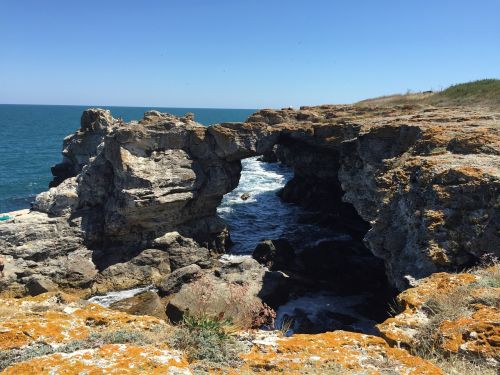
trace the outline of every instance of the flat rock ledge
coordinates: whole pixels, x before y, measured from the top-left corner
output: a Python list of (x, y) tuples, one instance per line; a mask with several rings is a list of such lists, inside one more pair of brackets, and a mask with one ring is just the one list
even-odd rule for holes
[[(144, 316), (135, 316), (101, 307), (61, 293), (46, 293), (38, 296), (19, 299), (1, 299), (0, 322), (0, 350), (17, 354), (31, 352), (30, 357), (10, 363), (1, 374), (64, 374), (69, 375), (85, 373), (124, 374), (141, 374), (146, 373), (193, 374), (197, 365), (196, 361), (189, 363), (185, 354), (168, 346), (165, 341), (173, 328), (160, 319)], [(246, 343), (246, 349), (238, 354), (241, 366), (236, 368), (212, 368), (213, 372), (223, 371), (229, 374), (275, 372), (294, 374), (327, 373), (358, 373), (377, 374), (389, 367), (400, 374), (442, 374), (441, 370), (429, 362), (411, 355), (405, 349), (391, 348), (382, 338), (342, 331), (313, 335), (298, 335), (288, 338), (284, 337), (277, 331), (264, 331), (254, 330), (233, 333), (237, 340)], [(107, 344), (106, 340), (116, 340), (124, 337), (133, 342)]]

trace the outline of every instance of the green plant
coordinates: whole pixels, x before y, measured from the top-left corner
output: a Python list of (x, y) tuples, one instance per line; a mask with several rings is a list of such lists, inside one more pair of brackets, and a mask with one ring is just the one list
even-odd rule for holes
[(204, 315), (202, 316), (185, 316), (182, 322), (177, 326), (168, 339), (168, 342), (170, 346), (185, 353), (189, 362), (197, 362), (197, 367), (206, 368), (222, 367), (227, 366), (233, 367), (241, 364), (240, 353), (247, 349), (244, 344), (228, 333), (231, 329), (231, 322), (227, 320), (215, 319)]

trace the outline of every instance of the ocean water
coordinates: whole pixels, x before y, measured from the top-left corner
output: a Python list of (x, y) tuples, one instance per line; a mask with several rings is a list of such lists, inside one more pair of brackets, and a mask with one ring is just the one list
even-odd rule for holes
[[(79, 129), (81, 113), (90, 106), (10, 105), (0, 105), (0, 212), (7, 212), (28, 207), (35, 195), (47, 189), (48, 184), (51, 179), (50, 167), (61, 160), (62, 145), (64, 137)], [(229, 121), (243, 121), (256, 110), (249, 109), (213, 109), (179, 108), (105, 107), (100, 107), (111, 110), (112, 115), (117, 118), (121, 117), (125, 120), (140, 119), (146, 110), (153, 109), (178, 115), (183, 115), (188, 112), (194, 113), (197, 121), (205, 125)]]

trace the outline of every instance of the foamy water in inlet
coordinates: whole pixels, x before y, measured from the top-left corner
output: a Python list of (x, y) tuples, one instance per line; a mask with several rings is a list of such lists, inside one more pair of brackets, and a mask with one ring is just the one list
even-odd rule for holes
[[(266, 163), (258, 161), (257, 157), (242, 160), (242, 171), (238, 188), (225, 195), (217, 212), (226, 222), (229, 226), (231, 238), (235, 245), (229, 250), (233, 254), (251, 254), (259, 242), (263, 240), (285, 237), (297, 248), (308, 246), (322, 239), (351, 239), (346, 235), (312, 225), (299, 223), (300, 214), (303, 213), (303, 209), (296, 205), (283, 202), (276, 194), (293, 176), (293, 170), (289, 167), (285, 166), (280, 163)], [(245, 201), (240, 197), (244, 194), (248, 194), (249, 198)]]

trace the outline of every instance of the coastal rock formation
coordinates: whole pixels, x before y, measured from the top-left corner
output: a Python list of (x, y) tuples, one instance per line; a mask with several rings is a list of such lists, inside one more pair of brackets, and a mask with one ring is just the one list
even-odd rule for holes
[[(348, 230), (354, 237), (362, 236), (371, 252), (384, 260), (389, 281), (401, 290), (408, 287), (405, 275), (421, 278), (441, 270), (451, 270), (472, 265), (485, 253), (500, 255), (500, 209), (498, 203), (500, 192), (500, 122), (497, 115), (461, 108), (443, 108), (404, 106), (385, 108), (354, 106), (322, 106), (318, 107), (304, 107), (299, 110), (263, 110), (251, 116), (245, 124), (220, 125), (212, 127), (212, 134), (218, 134), (217, 141), (240, 157), (248, 155), (243, 150), (266, 154), (271, 148), (267, 142), (274, 141), (279, 145), (275, 152), (281, 161), (293, 167), (295, 176), (281, 194), (282, 198), (324, 212), (326, 222)], [(232, 148), (227, 146), (234, 139)]]
[[(111, 117), (108, 111), (93, 109), (83, 113), (81, 129), (65, 140), (62, 163), (54, 169), (56, 187), (38, 196), (31, 212), (0, 223), (0, 244), (6, 257), (5, 277), (0, 281), (2, 294), (20, 295), (33, 275), (45, 278), (63, 288), (103, 292), (110, 289), (155, 283), (173, 270), (193, 264), (210, 268), (211, 254), (225, 251), (228, 235), (225, 224), (215, 213), (223, 195), (236, 187), (240, 176), (242, 158), (274, 153), (279, 160), (293, 167), (295, 176), (282, 191), (281, 197), (319, 211), (322, 216), (321, 223), (345, 229), (354, 238), (363, 238), (370, 251), (384, 261), (388, 280), (400, 290), (408, 287), (406, 275), (418, 279), (435, 272), (458, 269), (473, 265), (485, 253), (500, 255), (500, 130), (498, 117), (494, 114), (465, 109), (401, 106), (386, 108), (351, 106), (321, 106), (292, 109), (259, 111), (242, 123), (225, 123), (209, 127), (196, 123), (190, 114), (181, 118), (155, 111), (147, 112), (139, 122), (124, 123)], [(186, 240), (165, 242), (165, 235), (174, 232)], [(142, 259), (140, 253), (146, 250), (155, 255)]]
[(51, 283), (65, 290), (79, 290), (82, 295), (157, 283), (173, 270), (193, 264), (210, 267), (211, 253), (223, 252), (228, 235), (225, 223), (216, 216), (216, 209), (224, 195), (238, 184), (241, 167), (240, 161), (223, 159), (206, 127), (193, 121), (191, 115), (181, 118), (153, 111), (147, 112), (140, 122), (124, 123), (111, 117), (109, 111), (92, 109), (83, 112), (80, 130), (65, 139), (62, 163), (53, 168), (54, 178), (51, 189), (38, 195), (31, 211), (12, 214), (13, 218), (2, 223), (0, 229), (0, 245), (6, 258), (5, 277), (0, 280), (0, 293), (6, 295), (22, 295), (33, 291), (25, 288), (35, 276), (39, 282)]

